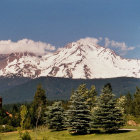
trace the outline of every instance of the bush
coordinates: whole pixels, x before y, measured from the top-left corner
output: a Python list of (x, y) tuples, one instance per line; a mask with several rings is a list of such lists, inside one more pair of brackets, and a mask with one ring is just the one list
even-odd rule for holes
[(16, 131), (16, 128), (12, 127), (14, 126), (6, 125), (0, 125), (0, 132), (7, 132)]
[(126, 121), (132, 120), (136, 122), (138, 124), (140, 124), (140, 116), (127, 115), (125, 117), (126, 124), (128, 122)]
[(24, 140), (31, 140), (31, 136), (30, 136), (29, 132), (26, 131), (26, 132), (22, 134), (21, 139)]

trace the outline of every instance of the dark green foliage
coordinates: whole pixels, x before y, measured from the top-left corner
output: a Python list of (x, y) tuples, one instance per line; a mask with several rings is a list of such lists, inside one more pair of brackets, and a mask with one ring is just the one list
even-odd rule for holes
[(4, 109), (0, 109), (0, 125), (5, 124), (9, 123), (8, 122), (8, 116), (6, 115), (6, 111)]
[(27, 131), (21, 135), (21, 140), (31, 140), (31, 137), (28, 131)]
[(90, 111), (88, 106), (86, 102), (86, 98), (84, 98), (83, 94), (84, 96), (85, 87), (86, 86), (82, 85), (80, 86), (79, 86), (78, 90), (74, 91), (74, 92), (71, 97), (70, 102), (71, 103), (69, 109), (67, 113), (68, 113), (69, 130), (70, 133), (73, 134), (86, 134), (90, 132), (90, 120), (91, 122), (90, 115)]
[[(21, 126), (20, 124), (22, 119), (20, 118), (22, 118), (21, 115), (21, 108), (23, 105), (25, 109), (26, 107), (26, 112), (25, 114), (23, 123), (22, 128), (24, 129), (28, 129), (32, 127), (33, 125), (31, 123), (31, 116), (35, 115), (31, 113), (33, 112), (30, 111), (31, 105), (32, 104), (22, 104), (16, 103), (18, 104), (12, 104), (4, 105), (4, 106), (0, 111), (0, 125), (6, 125), (4, 124), (15, 127), (19, 127)], [(8, 114), (9, 112), (10, 116)]]
[(40, 84), (39, 86), (38, 84), (37, 89), (37, 90), (34, 97), (33, 103), (31, 108), (30, 108), (32, 113), (31, 116), (32, 114), (31, 120), (32, 118), (32, 122), (34, 126), (37, 125), (35, 126), (43, 124), (44, 121), (43, 121), (45, 109), (46, 108), (47, 100), (46, 96), (45, 91)]
[[(82, 84), (77, 88), (79, 89), (77, 89), (80, 95), (84, 98), (85, 102), (88, 106), (90, 110), (95, 106), (95, 102), (97, 94), (96, 90), (94, 85), (93, 84), (89, 90), (86, 86), (86, 84)], [(74, 94), (74, 91), (73, 92)]]
[(121, 112), (118, 107), (117, 109), (116, 102), (116, 101), (113, 94), (112, 93), (112, 89), (110, 84), (106, 84), (103, 89), (98, 101), (97, 107), (94, 112), (93, 115), (93, 127), (98, 128), (102, 128), (106, 131), (111, 132), (117, 131), (123, 124), (124, 122), (122, 118), (123, 117)]
[[(94, 86), (89, 87), (94, 80), (99, 90), (104, 82), (113, 79), (79, 80), (68, 79), (58, 78), (53, 78), (49, 77), (47, 78), (42, 78), (36, 79), (32, 81), (34, 84), (38, 83), (38, 80), (44, 83), (43, 88), (48, 89), (45, 84), (47, 83), (50, 84), (49, 81), (52, 81), (53, 86), (49, 85), (49, 89), (50, 93), (55, 92), (52, 90), (56, 90), (54, 96), (59, 99), (62, 98), (67, 99), (70, 94), (67, 93), (71, 91), (71, 87), (75, 89), (78, 84), (84, 81), (89, 84), (84, 84), (80, 85), (76, 91), (73, 90), (70, 102), (62, 101), (61, 108), (62, 106), (63, 113), (62, 117), (63, 123), (63, 127), (58, 128), (61, 121), (56, 117), (53, 118), (53, 116), (57, 116), (59, 111), (53, 111), (60, 105), (53, 104), (55, 101), (46, 101), (46, 94), (44, 90), (41, 85), (38, 86), (34, 97), (33, 103), (23, 103), (27, 107), (28, 113), (26, 114), (26, 118), (24, 122), (24, 127), (25, 129), (33, 127), (37, 124), (42, 125), (44, 122), (44, 113), (46, 110), (47, 105), (52, 105), (48, 110), (50, 114), (54, 114), (49, 116), (48, 120), (50, 119), (54, 120), (48, 122), (48, 126), (56, 130), (62, 130), (67, 123), (63, 122), (68, 120), (69, 120), (70, 132), (78, 134), (88, 133), (90, 129), (90, 112), (95, 106), (97, 92)], [(106, 84), (103, 89), (101, 95), (99, 98), (98, 106), (96, 107), (92, 117), (94, 118), (94, 127), (104, 128), (107, 131), (116, 131), (123, 123), (122, 119), (122, 115), (120, 112), (119, 107), (116, 107), (116, 100), (112, 92), (112, 88), (110, 84)], [(23, 105), (20, 103), (14, 104), (4, 105), (0, 112), (0, 125), (8, 124), (10, 126), (16, 127), (20, 126), (20, 120), (21, 122), (20, 113), (20, 106)], [(140, 88), (137, 87), (134, 95), (131, 93), (126, 94), (126, 98), (125, 105), (121, 106), (124, 110), (125, 116), (129, 115), (135, 118), (140, 118)], [(117, 78), (113, 81), (117, 80), (120, 85), (125, 81), (126, 85), (121, 88), (126, 90), (127, 86), (133, 83), (134, 79), (128, 78)], [(32, 83), (26, 86), (25, 89), (31, 87), (30, 92), (33, 88)], [(6, 116), (6, 112), (12, 113), (12, 117)], [(61, 91), (60, 94), (56, 93), (58, 90)], [(57, 89), (53, 87), (57, 85)], [(58, 119), (60, 121), (57, 126)], [(100, 82), (102, 83), (100, 86)], [(114, 86), (117, 84), (113, 84)], [(117, 88), (118, 86), (114, 87)], [(66, 85), (69, 84), (69, 86)], [(62, 91), (61, 89), (62, 86)], [(138, 80), (137, 81), (138, 84)]]
[(12, 127), (14, 126), (4, 125), (0, 125), (0, 132), (7, 132), (16, 131), (16, 128)]
[[(21, 107), (16, 107), (19, 105), (12, 105), (14, 106), (10, 105), (12, 106), (8, 105), (9, 109), (6, 109), (4, 106), (0, 111), (0, 124), (5, 125), (6, 124), (11, 126), (16, 127), (20, 126), (20, 114), (19, 111), (20, 113), (19, 108)], [(12, 117), (8, 115), (8, 112), (11, 116), (12, 114)], [(15, 107), (16, 109), (17, 110), (14, 109)]]
[(26, 129), (24, 127), (24, 125), (27, 115), (28, 111), (26, 106), (24, 105), (22, 105), (20, 111), (20, 116), (21, 120), (20, 124), (22, 129)]
[(125, 97), (126, 97), (125, 105), (124, 110), (124, 112), (126, 115), (131, 114), (131, 115), (134, 114), (135, 111), (134, 110), (133, 97), (129, 92), (128, 92)]
[(17, 111), (17, 113), (11, 115), (13, 116), (10, 118), (9, 119), (9, 125), (12, 125), (14, 127), (19, 127), (20, 125), (20, 115)]
[(38, 108), (40, 106), (45, 106), (46, 104), (46, 97), (45, 90), (41, 88), (43, 87), (40, 85), (38, 85), (37, 88), (37, 90), (35, 94), (33, 104)]
[(113, 92), (118, 98), (122, 92), (122, 94), (126, 94), (129, 91), (134, 94), (136, 86), (139, 86), (140, 80), (140, 79), (132, 78), (121, 77), (119, 78), (97, 79), (70, 79), (66, 78), (46, 77), (42, 77), (34, 79), (22, 78), (18, 78), (14, 77), (16, 78), (0, 78), (0, 96), (4, 97), (3, 98), (3, 102), (4, 104), (11, 103), (23, 102), (27, 101), (28, 102), (33, 100), (34, 94), (36, 90), (36, 86), (40, 83), (41, 83), (45, 91), (47, 91), (47, 98), (50, 100), (67, 100), (71, 97), (70, 93), (72, 90), (73, 89), (75, 90), (80, 84), (84, 83), (86, 84), (88, 89), (94, 84), (98, 93), (100, 93), (101, 90), (104, 85), (109, 82), (112, 84)]
[(126, 94), (125, 98), (126, 97), (125, 109), (125, 113), (126, 115), (130, 115), (131, 117), (131, 114), (134, 118), (137, 117), (137, 118), (140, 117), (140, 88), (138, 87), (136, 87), (136, 91), (135, 91), (134, 95), (129, 94), (131, 93)]
[(136, 87), (136, 91), (134, 95), (134, 102), (133, 100), (134, 104), (134, 107), (135, 111), (134, 109), (136, 117), (138, 115), (140, 115), (140, 88)]
[(48, 107), (48, 110), (44, 113), (46, 114), (45, 121), (45, 122), (50, 129), (53, 129), (57, 131), (63, 130), (65, 128), (64, 119), (64, 110), (62, 106), (62, 102), (60, 100), (59, 102), (55, 102), (52, 106)]
[(30, 129), (32, 127), (31, 120), (30, 116), (27, 116), (27, 117), (24, 124), (24, 128), (26, 129)]
[[(84, 91), (85, 90), (85, 92), (83, 93), (83, 95), (85, 99), (88, 106), (88, 105), (90, 110), (95, 106), (95, 102), (96, 102), (96, 96), (97, 96), (97, 92), (96, 92), (96, 89), (95, 86), (93, 84), (89, 90), (85, 88), (86, 85), (83, 85), (84, 86), (84, 90), (82, 89)], [(85, 90), (86, 89), (86, 90)]]

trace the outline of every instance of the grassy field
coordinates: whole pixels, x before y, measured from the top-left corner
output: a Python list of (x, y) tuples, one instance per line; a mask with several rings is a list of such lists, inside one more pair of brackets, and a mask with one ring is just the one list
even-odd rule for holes
[[(30, 134), (33, 140), (37, 139), (38, 140), (43, 140), (44, 137), (44, 140), (140, 140), (140, 126), (136, 126), (138, 127), (126, 127), (132, 129), (137, 129), (137, 131), (125, 132), (122, 133), (122, 132), (114, 134), (107, 134), (101, 133), (103, 134), (96, 134), (98, 133), (93, 134), (78, 136), (71, 136), (68, 132), (68, 131), (55, 132), (51, 132), (50, 130), (44, 128), (40, 129), (37, 131), (30, 131)], [(1, 138), (0, 140), (19, 140), (19, 136), (18, 132), (8, 132), (10, 133), (6, 133), (0, 134), (0, 138)]]

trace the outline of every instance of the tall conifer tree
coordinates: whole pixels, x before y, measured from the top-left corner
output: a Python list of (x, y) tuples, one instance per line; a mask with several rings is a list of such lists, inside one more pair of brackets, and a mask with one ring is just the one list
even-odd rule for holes
[(130, 93), (129, 91), (125, 96), (126, 98), (125, 106), (124, 109), (125, 107), (124, 113), (128, 115), (128, 114), (132, 114), (130, 115), (134, 114), (135, 110), (134, 109), (133, 101), (133, 97)]
[(55, 102), (52, 106), (51, 105), (45, 113), (46, 114), (45, 121), (47, 125), (50, 129), (53, 129), (57, 131), (63, 130), (65, 128), (64, 119), (64, 110), (62, 106), (62, 102), (60, 100), (59, 102)]
[(33, 102), (32, 111), (33, 115), (32, 113), (33, 117), (32, 115), (32, 122), (34, 125), (38, 125), (35, 123), (42, 124), (43, 124), (44, 120), (43, 121), (44, 115), (44, 114), (46, 106), (47, 100), (45, 90), (43, 89), (41, 84), (40, 83), (37, 87), (37, 90), (36, 90)]
[(77, 89), (79, 90), (74, 91), (71, 97), (70, 102), (71, 105), (70, 106), (68, 112), (69, 129), (69, 132), (72, 134), (85, 134), (90, 132), (90, 123), (91, 121), (90, 116), (91, 118), (90, 113), (90, 111), (85, 99), (83, 95), (82, 97), (84, 91), (86, 91), (84, 87), (80, 86), (82, 87)]
[(102, 128), (106, 131), (111, 132), (116, 131), (122, 126), (124, 121), (123, 120), (121, 111), (119, 109), (116, 104), (116, 101), (113, 94), (112, 93), (112, 89), (110, 84), (106, 84), (103, 89), (102, 92), (102, 93), (99, 98), (97, 108), (94, 112), (93, 115), (93, 127), (98, 128)]
[(136, 87), (136, 91), (134, 95), (134, 111), (135, 109), (134, 114), (137, 115), (135, 116), (140, 115), (140, 88)]

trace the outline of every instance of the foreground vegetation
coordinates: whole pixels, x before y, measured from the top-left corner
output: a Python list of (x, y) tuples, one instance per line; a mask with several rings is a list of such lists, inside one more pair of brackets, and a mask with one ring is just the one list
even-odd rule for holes
[[(48, 128), (41, 128), (36, 131), (29, 131), (30, 134), (33, 140), (37, 139), (38, 140), (56, 140), (139, 140), (140, 136), (140, 126), (131, 127), (133, 126), (126, 127), (125, 125), (125, 128), (133, 129), (137, 129), (137, 131), (129, 131), (131, 132), (124, 131), (120, 131), (117, 133), (112, 134), (104, 133), (97, 133), (97, 130), (96, 133), (85, 135), (77, 135), (73, 136), (69, 134), (69, 132), (65, 130), (66, 131), (57, 131), (51, 132), (53, 131), (46, 129)], [(1, 138), (1, 140), (19, 140), (19, 136), (18, 132), (8, 132), (10, 133), (6, 133), (0, 134)]]
[[(75, 91), (72, 91), (70, 100), (67, 102), (56, 101), (52, 102), (48, 102), (46, 97), (45, 92), (41, 85), (38, 86), (32, 103), (30, 104), (22, 104), (14, 105), (11, 111), (7, 112), (6, 109), (2, 108), (0, 110), (0, 132), (2, 132), (0, 137), (2, 140), (5, 139), (14, 140), (18, 139), (25, 140), (38, 139), (42, 140), (49, 139), (95, 139), (111, 139), (115, 140), (122, 138), (120, 139), (137, 139), (137, 136), (140, 136), (140, 127), (137, 125), (140, 124), (140, 88), (137, 87), (134, 96), (129, 93), (125, 96), (121, 96), (120, 98), (116, 98), (112, 92), (111, 84), (108, 83), (103, 87), (101, 95), (97, 97), (97, 92), (94, 84), (89, 90), (85, 84), (80, 85)], [(138, 131), (129, 132), (118, 130), (129, 122), (129, 125), (135, 125)], [(14, 130), (20, 130), (17, 132)], [(28, 132), (25, 130), (31, 130)], [(7, 131), (9, 133), (3, 133)], [(9, 131), (14, 131), (13, 133)], [(134, 133), (136, 136), (135, 138)]]

